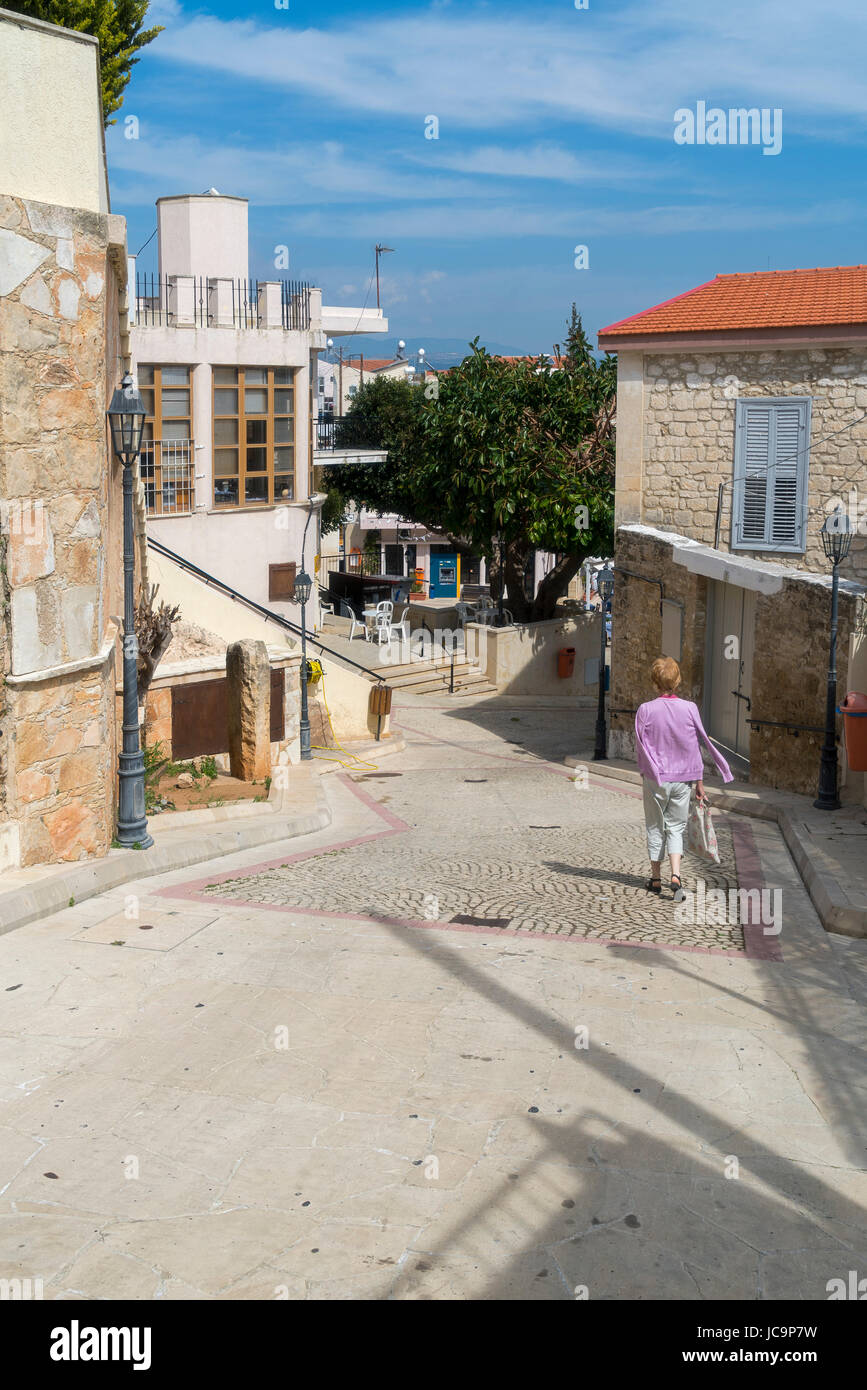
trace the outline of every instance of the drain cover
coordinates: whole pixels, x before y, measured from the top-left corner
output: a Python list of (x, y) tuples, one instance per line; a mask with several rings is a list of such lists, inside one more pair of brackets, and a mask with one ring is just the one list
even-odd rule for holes
[(505, 928), (509, 926), (511, 919), (487, 917), (479, 917), (463, 914), (457, 914), (450, 920), (454, 923), (471, 925), (488, 926), (499, 928)]

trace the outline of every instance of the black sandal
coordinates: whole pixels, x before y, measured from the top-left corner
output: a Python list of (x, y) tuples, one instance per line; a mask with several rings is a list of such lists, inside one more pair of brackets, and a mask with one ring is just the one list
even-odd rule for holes
[(662, 886), (661, 877), (655, 878), (651, 876), (647, 882), (646, 887), (647, 891), (661, 896), (661, 890)]
[[(675, 902), (681, 902), (685, 900), (686, 895), (680, 875), (671, 874), (671, 885), (673, 892), (673, 898)], [(678, 885), (675, 890), (675, 883)]]

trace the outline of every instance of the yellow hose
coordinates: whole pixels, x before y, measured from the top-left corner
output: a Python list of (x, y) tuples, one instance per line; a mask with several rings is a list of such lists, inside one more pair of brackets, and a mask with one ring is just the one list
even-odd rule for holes
[[(353, 764), (366, 766), (378, 771), (378, 765), (368, 760), (363, 759), (345, 749), (338, 739), (334, 730), (326, 693), (324, 671), (322, 671), (321, 677), (323, 702), (324, 702), (330, 728), (335, 741), (335, 746), (353, 762), (347, 762), (340, 758), (326, 758), (316, 761), (335, 761), (345, 768), (352, 768)], [(311, 745), (319, 751), (329, 751), (325, 745)]]

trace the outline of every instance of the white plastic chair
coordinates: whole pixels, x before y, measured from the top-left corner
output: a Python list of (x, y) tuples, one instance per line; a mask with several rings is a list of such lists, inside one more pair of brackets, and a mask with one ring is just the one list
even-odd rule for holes
[(350, 604), (346, 600), (340, 599), (340, 605), (341, 615), (350, 619), (351, 623), (349, 639), (352, 642), (357, 628), (362, 634), (365, 641), (369, 640), (369, 634), (366, 624), (358, 619)]
[(375, 624), (373, 631), (373, 635), (378, 645), (388, 645), (392, 640), (393, 635), (392, 626), (389, 616), (384, 613), (377, 613)]
[(390, 621), (392, 617), (394, 606), (393, 602), (388, 600), (384, 600), (376, 603), (376, 613), (379, 615), (385, 615)]
[(392, 620), (392, 628), (394, 633), (402, 640), (409, 641), (411, 635), (410, 622), (410, 618), (411, 610), (409, 605), (407, 604), (400, 618), (396, 622)]

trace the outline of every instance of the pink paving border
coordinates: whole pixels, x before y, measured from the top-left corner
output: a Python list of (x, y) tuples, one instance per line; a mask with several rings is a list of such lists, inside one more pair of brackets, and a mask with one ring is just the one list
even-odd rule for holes
[[(761, 926), (743, 925), (745, 951), (647, 941), (626, 941), (621, 938), (566, 936), (505, 928), (494, 928), (471, 924), (372, 916), (368, 914), (323, 911), (319, 909), (254, 902), (238, 897), (223, 901), (228, 905), (296, 915), (418, 929), (436, 930), (535, 941), (559, 941), (581, 946), (631, 947), (694, 954), (781, 961), (782, 954), (779, 938), (765, 935)], [(202, 891), (205, 887), (255, 876), (265, 871), (409, 831), (412, 827), (377, 801), (344, 772), (336, 776), (357, 798), (387, 824), (387, 828), (347, 840), (289, 854), (247, 868), (195, 880), (187, 884), (155, 890), (155, 896), (201, 902), (213, 907), (216, 899)], [(732, 824), (732, 831), (739, 886), (761, 889), (764, 885), (759, 855), (750, 825)], [(595, 778), (594, 782), (623, 795), (638, 799), (642, 794), (630, 787), (613, 785), (609, 779)], [(542, 762), (543, 766), (560, 775), (571, 779), (572, 774), (561, 766)], [(492, 754), (500, 760), (522, 763), (516, 756)], [(435, 742), (447, 742), (428, 734)]]

